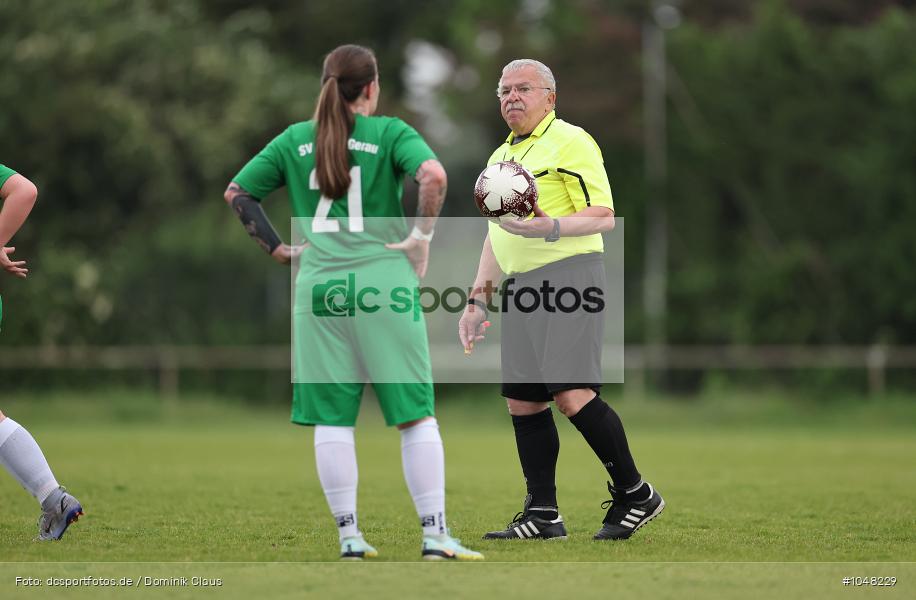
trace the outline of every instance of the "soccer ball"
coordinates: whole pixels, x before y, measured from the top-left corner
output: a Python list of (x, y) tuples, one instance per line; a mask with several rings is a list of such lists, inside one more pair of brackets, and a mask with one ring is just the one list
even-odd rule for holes
[(475, 184), (474, 195), (475, 201), (482, 215), (496, 222), (504, 220), (522, 220), (532, 213), (538, 197), (538, 191), (535, 178), (525, 167), (515, 161), (502, 161), (489, 166), (480, 174)]

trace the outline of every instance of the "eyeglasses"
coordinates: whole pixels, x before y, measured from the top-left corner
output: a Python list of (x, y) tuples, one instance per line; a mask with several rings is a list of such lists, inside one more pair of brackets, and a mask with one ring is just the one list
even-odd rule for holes
[(516, 86), (497, 88), (496, 93), (497, 97), (501, 100), (511, 95), (512, 91), (516, 91), (519, 96), (527, 96), (535, 89), (539, 89), (553, 91), (551, 87), (535, 87), (524, 84)]

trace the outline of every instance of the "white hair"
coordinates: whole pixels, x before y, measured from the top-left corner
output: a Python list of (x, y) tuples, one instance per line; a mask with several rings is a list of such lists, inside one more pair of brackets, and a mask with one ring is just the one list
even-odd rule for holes
[(505, 65), (502, 71), (503, 76), (508, 72), (517, 70), (526, 67), (533, 67), (546, 85), (553, 91), (556, 92), (556, 81), (552, 72), (549, 67), (539, 61), (532, 59), (516, 59)]

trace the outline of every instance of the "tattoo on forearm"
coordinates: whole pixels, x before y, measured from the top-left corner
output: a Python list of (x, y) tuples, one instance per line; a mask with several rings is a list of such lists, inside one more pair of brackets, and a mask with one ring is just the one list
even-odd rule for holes
[(231, 205), (248, 234), (269, 254), (282, 244), (281, 240), (259, 202), (237, 185), (233, 183), (228, 188), (228, 193), (235, 192), (231, 200)]
[(435, 177), (429, 174), (429, 169), (422, 165), (417, 174), (417, 179), (419, 184), (418, 199), (418, 216), (436, 218), (441, 211), (445, 199), (447, 188), (447, 183), (439, 184)]

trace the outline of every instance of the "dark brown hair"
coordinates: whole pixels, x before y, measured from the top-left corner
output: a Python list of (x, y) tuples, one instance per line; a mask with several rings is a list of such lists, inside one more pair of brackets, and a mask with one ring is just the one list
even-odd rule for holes
[(366, 85), (375, 80), (377, 73), (376, 59), (372, 51), (367, 48), (356, 45), (343, 45), (330, 52), (324, 60), (321, 89), (314, 116), (316, 124), (316, 172), (318, 184), (323, 196), (336, 200), (345, 194), (350, 184), (348, 140), (356, 121), (349, 105), (360, 97)]

